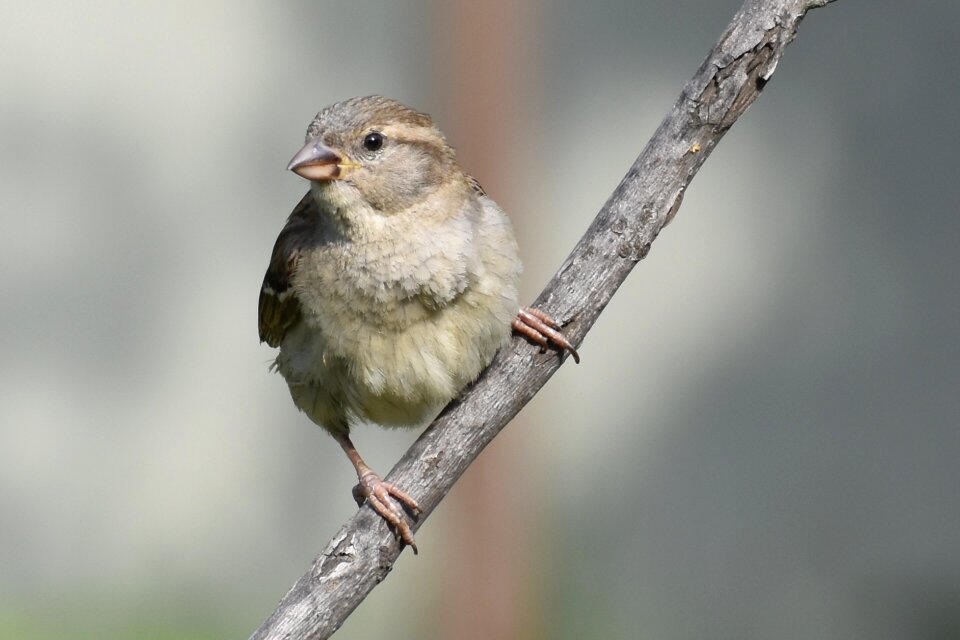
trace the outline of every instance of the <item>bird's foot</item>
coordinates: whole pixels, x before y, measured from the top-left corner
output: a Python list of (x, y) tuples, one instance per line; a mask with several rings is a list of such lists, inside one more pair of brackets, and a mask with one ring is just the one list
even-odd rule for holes
[(359, 477), (359, 484), (353, 488), (353, 497), (361, 507), (365, 499), (373, 510), (386, 520), (394, 529), (405, 544), (411, 547), (415, 554), (418, 550), (410, 527), (406, 520), (404, 511), (400, 504), (407, 506), (413, 515), (420, 513), (420, 508), (416, 501), (406, 493), (395, 486), (382, 480), (375, 472), (370, 471)]
[(537, 309), (529, 307), (520, 308), (517, 316), (511, 324), (514, 331), (539, 345), (545, 351), (550, 347), (551, 343), (562, 350), (568, 351), (578, 365), (581, 360), (577, 351), (560, 330), (562, 326), (545, 313)]

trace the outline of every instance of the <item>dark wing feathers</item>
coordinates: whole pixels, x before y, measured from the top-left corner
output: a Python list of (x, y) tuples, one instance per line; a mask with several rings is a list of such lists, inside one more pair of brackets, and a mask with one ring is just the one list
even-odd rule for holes
[(472, 190), (476, 195), (481, 197), (486, 195), (485, 191), (476, 178), (468, 174), (467, 179), (469, 184)]
[(300, 319), (300, 306), (292, 288), (292, 278), (297, 268), (301, 253), (314, 239), (319, 214), (312, 194), (307, 193), (290, 215), (275, 244), (268, 268), (265, 274), (260, 293), (258, 307), (260, 340), (275, 348), (279, 346), (287, 330)]

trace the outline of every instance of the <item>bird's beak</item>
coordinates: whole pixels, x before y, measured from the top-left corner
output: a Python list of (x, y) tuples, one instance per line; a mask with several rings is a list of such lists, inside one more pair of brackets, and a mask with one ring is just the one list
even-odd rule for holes
[(318, 138), (309, 141), (297, 152), (288, 165), (287, 169), (292, 171), (304, 178), (313, 181), (328, 181), (337, 179), (341, 177), (341, 165), (344, 164), (340, 155), (325, 145)]

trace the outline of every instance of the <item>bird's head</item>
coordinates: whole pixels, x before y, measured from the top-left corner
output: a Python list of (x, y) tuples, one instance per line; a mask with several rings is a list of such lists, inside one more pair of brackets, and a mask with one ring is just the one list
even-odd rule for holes
[(343, 204), (359, 201), (384, 214), (402, 211), (419, 201), (445, 182), (460, 175), (453, 151), (428, 115), (418, 112), (394, 100), (377, 95), (350, 99), (329, 106), (322, 110), (308, 127), (305, 144), (289, 163), (288, 169), (311, 181), (314, 189)]

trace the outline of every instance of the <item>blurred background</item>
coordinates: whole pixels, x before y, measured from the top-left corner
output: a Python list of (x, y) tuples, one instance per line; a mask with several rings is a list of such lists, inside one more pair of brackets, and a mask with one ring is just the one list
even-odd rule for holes
[[(348, 96), (382, 92), (434, 115), (467, 167), (512, 216), (526, 263), (522, 298), (532, 300), (585, 230), (740, 4), (740, 0), (412, 2), (53, 2), (5, 4), (0, 17), (0, 638), (247, 638), (352, 512), (353, 471), (336, 444), (295, 410), (281, 377), (267, 372), (274, 353), (257, 342), (256, 299), (273, 241), (306, 184), (284, 169), (316, 110)], [(681, 210), (582, 344), (583, 365), (566, 365), (488, 450), (419, 533), (420, 557), (408, 553), (337, 634), (337, 638), (960, 638), (960, 261), (956, 36), (960, 5), (944, 0), (921, 3), (840, 1), (809, 15), (762, 97), (731, 130), (690, 187)], [(362, 428), (355, 440), (373, 466), (386, 473), (418, 433)]]

